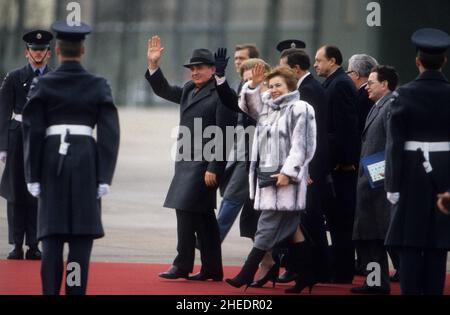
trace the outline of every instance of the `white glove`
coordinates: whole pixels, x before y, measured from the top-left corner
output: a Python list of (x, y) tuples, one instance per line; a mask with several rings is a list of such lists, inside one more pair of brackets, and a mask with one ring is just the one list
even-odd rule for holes
[(398, 202), (400, 197), (400, 193), (398, 192), (390, 193), (392, 192), (387, 192), (387, 198), (392, 205), (394, 205)]
[(41, 192), (40, 185), (40, 183), (28, 183), (27, 186), (27, 188), (29, 192), (33, 197), (38, 198)]
[(4, 163), (6, 163), (7, 156), (7, 152), (5, 151), (1, 151), (0, 154), (0, 160)]
[(104, 184), (98, 184), (97, 195), (97, 199), (99, 199), (103, 197), (104, 196), (109, 193), (110, 189), (110, 185), (102, 183)]

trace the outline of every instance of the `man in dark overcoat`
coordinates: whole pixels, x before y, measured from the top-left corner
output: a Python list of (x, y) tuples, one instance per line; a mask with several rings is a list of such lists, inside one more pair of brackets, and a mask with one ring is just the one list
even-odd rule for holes
[[(386, 196), (382, 180), (379, 181), (376, 187), (371, 186), (367, 174), (364, 170), (364, 165), (360, 162), (357, 187), (357, 199), (353, 232), (353, 239), (358, 246), (363, 270), (367, 270), (369, 263), (375, 262), (379, 264), (381, 273), (379, 278), (380, 282), (376, 284), (365, 282), (362, 286), (354, 288), (350, 291), (354, 293), (383, 294), (390, 294), (389, 270), (387, 253), (384, 243), (390, 219), (391, 208)], [(361, 159), (376, 154), (385, 152), (387, 128), (387, 120), (391, 102), (395, 99), (393, 92), (398, 84), (398, 75), (393, 67), (385, 66), (376, 66), (369, 75), (367, 85), (368, 97), (375, 103), (369, 112), (362, 135), (362, 142)]]
[(440, 30), (427, 28), (416, 31), (412, 36), (412, 42), (417, 48), (416, 65), (420, 73), (415, 80), (401, 87), (398, 91), (399, 97), (392, 103), (388, 129), (388, 142), (386, 158), (386, 190), (389, 201), (395, 205), (386, 239), (386, 245), (398, 248), (400, 257), (400, 281), (402, 294), (442, 294), (445, 283), (447, 252), (450, 248), (450, 218), (439, 211), (436, 205), (436, 195), (446, 192), (450, 184), (450, 83), (442, 73), (442, 69), (447, 61), (446, 52), (450, 44), (450, 35)]
[[(327, 184), (327, 176), (330, 176), (330, 162), (328, 136), (327, 130), (328, 112), (328, 104), (324, 89), (309, 71), (311, 64), (310, 58), (308, 54), (302, 50), (297, 48), (289, 48), (282, 51), (280, 58), (280, 65), (286, 65), (295, 71), (298, 81), (298, 89), (300, 93), (300, 100), (306, 101), (314, 108), (317, 128), (317, 146), (315, 154), (309, 166), (310, 178), (310, 185), (308, 186), (306, 202), (306, 211), (301, 212), (301, 220), (302, 226), (310, 237), (313, 244), (313, 256), (315, 276), (317, 282), (328, 282), (330, 279), (330, 261), (326, 231), (324, 213), (324, 205), (322, 201), (329, 191)], [(296, 278), (290, 274), (288, 265), (284, 274), (279, 277), (282, 283)]]
[(0, 89), (0, 159), (5, 163), (5, 167), (0, 186), (0, 195), (7, 200), (7, 208), (9, 243), (15, 246), (6, 258), (11, 259), (24, 259), (23, 245), (24, 239), (28, 248), (24, 258), (35, 260), (41, 258), (41, 253), (38, 247), (38, 241), (36, 237), (37, 211), (37, 200), (31, 196), (27, 190), (24, 174), (23, 157), (23, 139), (21, 126), (22, 122), (22, 112), (31, 83), (34, 78), (45, 74), (50, 71), (47, 62), (51, 55), (50, 42), (54, 37), (50, 32), (43, 30), (34, 30), (24, 34), (23, 39), (26, 44), (25, 55), (28, 60), (28, 64), (22, 68), (9, 72), (6, 76)]
[(354, 84), (342, 68), (343, 57), (339, 49), (331, 45), (327, 45), (320, 48), (316, 54), (314, 67), (318, 75), (326, 78), (322, 85), (325, 89), (328, 102), (328, 137), (330, 149), (331, 172), (335, 196), (326, 207), (326, 216), (332, 243), (333, 283), (352, 283), (354, 273), (355, 253), (352, 237), (352, 233), (356, 198), (357, 166), (360, 150), (360, 138), (358, 132), (358, 114), (356, 106), (356, 88)]
[[(177, 249), (178, 254), (175, 259), (171, 268), (158, 276), (168, 279), (187, 278), (189, 273), (193, 270), (196, 236), (198, 237), (201, 256), (202, 266), (200, 273), (189, 277), (189, 279), (202, 281), (210, 279), (217, 281), (222, 281), (223, 275), (219, 229), (214, 210), (216, 206), (216, 192), (220, 177), (223, 173), (226, 163), (227, 150), (224, 143), (226, 139), (226, 126), (235, 126), (235, 114), (221, 104), (217, 94), (214, 79), (215, 68), (213, 55), (208, 49), (195, 49), (189, 63), (183, 65), (191, 70), (191, 79), (183, 87), (173, 86), (168, 83), (161, 70), (159, 64), (163, 49), (158, 36), (154, 36), (149, 40), (148, 49), (148, 70), (146, 74), (146, 78), (157, 95), (169, 101), (180, 104), (180, 118), (177, 156), (175, 166), (175, 173), (165, 200), (164, 207), (176, 209), (178, 242)], [(205, 129), (215, 129), (214, 136), (204, 136)], [(214, 149), (210, 157), (206, 149), (212, 141)]]
[[(54, 22), (52, 27), (56, 34), (57, 42), (56, 53), (61, 64), (55, 71), (33, 82), (23, 113), (25, 176), (29, 192), (38, 199), (38, 236), (42, 244), (42, 256), (41, 275), (44, 294), (59, 294), (63, 272), (63, 248), (66, 241), (69, 245), (67, 281), (65, 288), (66, 294), (85, 294), (87, 285), (90, 256), (94, 239), (104, 236), (101, 218), (101, 197), (108, 193), (113, 177), (119, 149), (119, 123), (117, 110), (113, 102), (110, 86), (105, 79), (89, 73), (81, 66), (81, 58), (85, 51), (84, 44), (85, 37), (91, 30), (87, 24), (83, 23), (78, 26), (67, 25), (65, 21)], [(94, 127), (97, 131), (96, 140), (93, 134)], [(72, 278), (72, 272), (76, 272)]]

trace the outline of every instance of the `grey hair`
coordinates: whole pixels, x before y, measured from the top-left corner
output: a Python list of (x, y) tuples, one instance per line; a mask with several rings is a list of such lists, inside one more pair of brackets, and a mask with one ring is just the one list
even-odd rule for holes
[(356, 54), (352, 56), (351, 56), (349, 60), (349, 69), (356, 72), (362, 77), (369, 77), (369, 75), (372, 69), (373, 68), (378, 65), (378, 63), (376, 59), (366, 54)]

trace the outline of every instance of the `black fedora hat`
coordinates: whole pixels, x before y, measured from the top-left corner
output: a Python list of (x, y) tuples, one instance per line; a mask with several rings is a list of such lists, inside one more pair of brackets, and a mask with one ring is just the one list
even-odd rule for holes
[(200, 49), (195, 49), (189, 62), (183, 66), (189, 68), (192, 66), (195, 65), (203, 64), (214, 65), (214, 58), (212, 52), (207, 49), (202, 48)]

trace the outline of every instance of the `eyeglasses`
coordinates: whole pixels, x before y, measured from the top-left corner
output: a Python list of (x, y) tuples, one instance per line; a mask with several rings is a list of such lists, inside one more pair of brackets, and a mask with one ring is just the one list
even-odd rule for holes
[(346, 71), (346, 74), (349, 75), (352, 73), (357, 72), (352, 70), (350, 71)]

